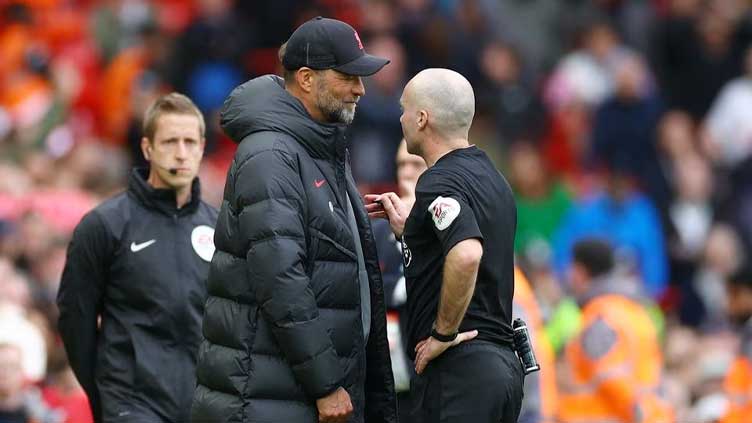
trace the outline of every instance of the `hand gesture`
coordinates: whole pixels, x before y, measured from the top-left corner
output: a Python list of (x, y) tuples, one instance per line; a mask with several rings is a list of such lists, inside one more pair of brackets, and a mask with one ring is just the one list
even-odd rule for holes
[(425, 369), (429, 362), (441, 355), (444, 351), (463, 342), (475, 338), (478, 334), (477, 330), (463, 332), (458, 334), (454, 341), (448, 342), (441, 342), (430, 336), (417, 344), (415, 350), (416, 353), (415, 368), (417, 374), (421, 374)]
[(388, 219), (393, 232), (397, 238), (401, 237), (404, 231), (405, 222), (410, 212), (410, 208), (393, 192), (381, 194), (365, 194), (365, 206), (370, 218), (384, 218)]

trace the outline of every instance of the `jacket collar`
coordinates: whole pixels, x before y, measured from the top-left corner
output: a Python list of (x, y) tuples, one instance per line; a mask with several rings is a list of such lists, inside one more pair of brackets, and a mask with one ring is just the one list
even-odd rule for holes
[(128, 183), (128, 192), (132, 194), (141, 204), (148, 208), (159, 211), (169, 216), (178, 215), (184, 215), (192, 213), (197, 209), (200, 202), (200, 183), (198, 177), (194, 178), (191, 189), (191, 198), (182, 208), (178, 209), (176, 205), (175, 191), (170, 189), (158, 189), (151, 186), (147, 181), (149, 171), (148, 168), (134, 168), (131, 173)]
[(284, 82), (279, 76), (266, 75), (251, 80), (235, 88), (226, 100), (221, 113), (221, 126), (234, 142), (240, 142), (252, 133), (265, 131), (280, 132), (290, 135), (304, 147), (311, 157), (331, 160), (337, 158), (344, 159), (347, 147), (346, 124), (328, 124), (315, 121), (304, 107), (301, 101), (289, 93), (284, 87)]

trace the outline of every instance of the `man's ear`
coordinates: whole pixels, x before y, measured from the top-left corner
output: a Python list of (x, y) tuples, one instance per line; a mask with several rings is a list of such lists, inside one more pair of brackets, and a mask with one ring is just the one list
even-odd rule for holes
[(418, 130), (422, 130), (426, 128), (428, 121), (428, 112), (424, 110), (420, 110), (417, 115), (416, 119), (416, 123), (418, 127)]
[(150, 140), (146, 137), (142, 137), (141, 142), (141, 147), (142, 153), (146, 161), (150, 161), (150, 157), (152, 148)]
[(295, 73), (295, 78), (298, 85), (301, 90), (309, 94), (313, 89), (314, 80), (315, 76), (315, 72), (311, 69), (307, 67), (300, 67)]

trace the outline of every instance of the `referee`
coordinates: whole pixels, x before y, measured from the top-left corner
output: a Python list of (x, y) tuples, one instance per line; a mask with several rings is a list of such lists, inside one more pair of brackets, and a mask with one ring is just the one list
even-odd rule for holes
[(411, 383), (412, 423), (454, 422), (517, 422), (522, 399), (523, 369), (512, 347), (513, 245), (516, 222), (516, 208), (510, 187), (483, 151), (468, 142), (468, 134), (474, 114), (474, 93), (468, 81), (458, 73), (444, 69), (427, 69), (415, 76), (407, 85), (400, 100), (403, 113), (400, 118), (409, 153), (422, 156), (429, 168), (417, 182), (415, 203), (411, 210), (393, 193), (365, 196), (370, 217), (387, 217), (397, 238), (401, 235), (407, 292), (405, 314), (407, 318), (408, 350), (415, 362), (417, 376)]
[(150, 165), (148, 169), (135, 168), (129, 178), (127, 190), (105, 201), (86, 215), (76, 227), (70, 244), (57, 298), (60, 334), (74, 373), (87, 394), (95, 421), (125, 423), (187, 422), (196, 381), (196, 364), (201, 336), (202, 317), (207, 296), (206, 281), (215, 247), (213, 241), (217, 210), (201, 200), (198, 174), (205, 147), (205, 121), (200, 111), (188, 97), (176, 92), (158, 98), (145, 112), (141, 150)]

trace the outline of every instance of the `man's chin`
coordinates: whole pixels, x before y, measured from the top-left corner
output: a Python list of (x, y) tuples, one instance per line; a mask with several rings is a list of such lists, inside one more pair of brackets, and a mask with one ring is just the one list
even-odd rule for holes
[(191, 185), (193, 180), (196, 175), (189, 173), (179, 173), (175, 175), (170, 174), (168, 178), (167, 177), (167, 182), (170, 187), (175, 190), (181, 189)]

